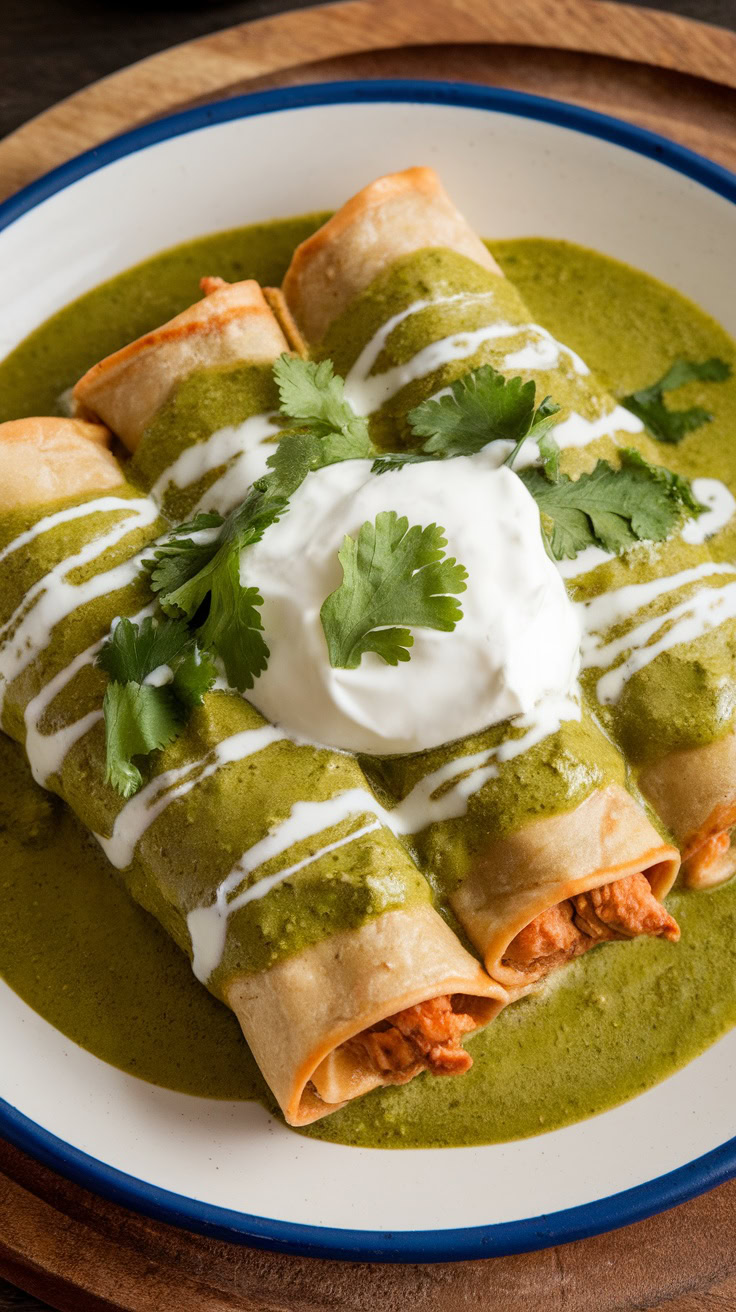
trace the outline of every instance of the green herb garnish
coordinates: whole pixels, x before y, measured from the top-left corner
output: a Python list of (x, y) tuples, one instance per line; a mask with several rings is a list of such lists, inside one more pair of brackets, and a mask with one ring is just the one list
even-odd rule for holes
[[(162, 597), (172, 593), (192, 578), (211, 561), (216, 553), (220, 530), (224, 522), (222, 515), (212, 513), (198, 514), (192, 521), (181, 524), (154, 550), (154, 556), (143, 562), (150, 572), (152, 589)], [(193, 535), (201, 533), (206, 530), (206, 542), (196, 542)]]
[[(105, 693), (103, 707), (106, 736), (106, 781), (127, 799), (141, 787), (142, 776), (132, 759), (163, 748), (177, 736), (190, 709), (200, 703), (216, 677), (215, 667), (207, 655), (200, 651), (185, 622), (168, 620), (157, 622), (148, 616), (139, 625), (122, 618), (103, 645), (96, 662), (111, 679)], [(161, 685), (146, 683), (146, 679), (163, 666), (168, 666), (173, 676)]]
[[(200, 644), (222, 657), (229, 683), (244, 693), (266, 668), (270, 653), (264, 638), (260, 611), (263, 601), (257, 589), (241, 582), (241, 552), (262, 538), (264, 531), (288, 510), (288, 500), (311, 471), (339, 461), (375, 455), (365, 420), (355, 415), (345, 398), (343, 380), (335, 375), (330, 360), (317, 365), (285, 354), (273, 366), (281, 401), (281, 415), (290, 422), (268, 462), (270, 473), (255, 483), (245, 501), (225, 520), (215, 515), (202, 515), (178, 529), (154, 551), (150, 565), (152, 586), (165, 612), (195, 623)], [(219, 530), (213, 541), (197, 544), (191, 534), (215, 526)]]
[(200, 548), (191, 540), (192, 525), (185, 526), (189, 533), (177, 530), (156, 550), (149, 564), (152, 586), (165, 613), (171, 616), (182, 616), (195, 626), (201, 647), (217, 653), (223, 661), (229, 684), (242, 692), (248, 690), (266, 667), (270, 652), (262, 636), (262, 624), (259, 612), (262, 600), (257, 588), (242, 585), (240, 575), (240, 555), (243, 550), (261, 539), (267, 527), (277, 521), (287, 508), (286, 497), (271, 494), (267, 478), (254, 485), (245, 501), (222, 522), (216, 540)]
[(454, 381), (446, 395), (423, 402), (409, 413), (408, 422), (414, 436), (426, 438), (420, 451), (380, 456), (374, 464), (373, 471), (379, 473), (423, 460), (475, 455), (493, 440), (513, 441), (514, 446), (505, 463), (511, 468), (526, 439), (538, 440), (547, 434), (560, 407), (547, 396), (535, 409), (536, 387), (534, 381), (523, 382), (519, 376), (509, 379), (486, 363)]
[(642, 421), (653, 437), (664, 443), (677, 444), (689, 433), (712, 420), (713, 415), (701, 406), (677, 410), (669, 408), (664, 401), (665, 394), (692, 382), (723, 382), (731, 376), (731, 365), (715, 357), (699, 363), (678, 359), (657, 382), (622, 398), (622, 404)]
[(670, 534), (683, 514), (700, 514), (704, 508), (697, 502), (687, 481), (659, 466), (651, 465), (634, 449), (621, 450), (621, 469), (616, 469), (604, 460), (599, 460), (593, 470), (574, 480), (560, 474), (554, 482), (547, 473), (535, 468), (523, 471), (518, 475), (539, 506), (544, 534), (551, 555), (558, 560), (574, 557), (586, 547), (594, 545), (618, 554), (640, 540), (662, 541)]
[(462, 608), (452, 595), (465, 591), (467, 572), (454, 558), (446, 559), (444, 529), (436, 525), (409, 527), (407, 518), (392, 511), (379, 512), (373, 524), (369, 520), (361, 527), (356, 541), (347, 534), (338, 555), (343, 571), (343, 583), (325, 600), (320, 613), (332, 667), (357, 668), (365, 652), (374, 652), (390, 665), (409, 660), (413, 638), (409, 630), (415, 626), (451, 632), (462, 617)]
[(344, 395), (344, 380), (335, 374), (332, 362), (328, 360), (317, 363), (284, 354), (275, 363), (273, 373), (279, 389), (282, 415), (290, 421), (287, 431), (317, 439), (322, 443), (323, 464), (331, 464), (345, 459), (368, 458), (376, 453), (369, 436), (367, 419), (355, 413)]
[(549, 481), (558, 482), (560, 475), (560, 449), (551, 432), (542, 432), (537, 437), (540, 460), (545, 473)]

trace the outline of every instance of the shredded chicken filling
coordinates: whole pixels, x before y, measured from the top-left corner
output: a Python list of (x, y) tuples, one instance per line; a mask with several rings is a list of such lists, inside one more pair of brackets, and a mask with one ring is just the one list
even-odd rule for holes
[(681, 934), (677, 923), (653, 894), (644, 874), (637, 873), (565, 900), (536, 917), (511, 941), (502, 963), (525, 975), (530, 982), (541, 978), (560, 965), (582, 954), (599, 942), (637, 937), (641, 935), (662, 936), (675, 943)]
[[(537, 916), (514, 938), (502, 960), (532, 982), (603, 941), (632, 938), (644, 934), (678, 941), (680, 930), (675, 920), (653, 894), (645, 875), (638, 873), (565, 900)], [(462, 1074), (472, 1067), (472, 1058), (462, 1045), (462, 1037), (477, 1028), (470, 999), (461, 994), (437, 997), (408, 1008), (361, 1032), (345, 1045), (371, 1065), (387, 1084), (404, 1084), (425, 1069), (437, 1075)]]
[(472, 1058), (462, 1046), (461, 1037), (477, 1028), (477, 1021), (465, 1009), (470, 1001), (462, 994), (437, 997), (408, 1008), (367, 1029), (349, 1041), (347, 1046), (364, 1056), (388, 1084), (404, 1084), (425, 1069), (439, 1075), (462, 1074), (472, 1066)]
[(717, 806), (700, 830), (687, 841), (682, 852), (683, 859), (689, 882), (695, 886), (707, 886), (710, 881), (710, 875), (724, 859), (732, 843), (732, 831), (736, 825), (736, 804)]

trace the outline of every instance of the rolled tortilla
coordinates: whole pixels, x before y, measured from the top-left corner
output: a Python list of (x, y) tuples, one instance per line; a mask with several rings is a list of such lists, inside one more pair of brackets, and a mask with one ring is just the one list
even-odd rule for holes
[(488, 972), (513, 992), (524, 989), (557, 965), (578, 956), (600, 942), (654, 934), (676, 941), (679, 934), (675, 923), (659, 904), (674, 882), (679, 864), (677, 850), (662, 841), (630, 794), (615, 784), (596, 791), (574, 810), (534, 822), (489, 845), (451, 899), (457, 916), (483, 954)]
[[(196, 950), (196, 912), (218, 933), (225, 920), (219, 955), (198, 972), (211, 991), (231, 1006), (289, 1122), (303, 1125), (377, 1085), (403, 1083), (424, 1069), (459, 1074), (472, 1063), (460, 1040), (490, 1021), (507, 997), (462, 945), (431, 905), (429, 888), (403, 846), (374, 816), (364, 777), (353, 758), (293, 743), (271, 728), (241, 697), (221, 692), (209, 694), (174, 744), (156, 756), (146, 790), (126, 803), (104, 782), (105, 743), (100, 713), (106, 679), (91, 661), (114, 616), (140, 610), (137, 558), (142, 532), (155, 537), (161, 524), (116, 468), (115, 497), (106, 497), (112, 466), (96, 432), (80, 439), (78, 423), (59, 419), (47, 424), (24, 420), (27, 453), (38, 443), (47, 486), (64, 497), (47, 503), (39, 495), (33, 459), (25, 462), (25, 490), (16, 479), (11, 499), (3, 497), (3, 462), (18, 440), (18, 425), (0, 425), (0, 688), (4, 690), (3, 727), (29, 749), (33, 766), (48, 758), (51, 741), (62, 749), (46, 781), (98, 838), (129, 890), (191, 956)], [(304, 803), (326, 803), (325, 821), (287, 840), (241, 877), (249, 891), (267, 874), (268, 884), (236, 910), (224, 896), (220, 912), (215, 897), (239, 860), (273, 835)], [(42, 610), (69, 557), (98, 543), (101, 555), (88, 559), (78, 607), (73, 600), (29, 632), (19, 669), (14, 612), (18, 591)], [(98, 576), (106, 579), (113, 547), (118, 553), (113, 569), (131, 561), (130, 582), (107, 590), (93, 587)], [(108, 543), (129, 501), (146, 526)], [(362, 793), (339, 821), (330, 820), (332, 799), (351, 789)], [(314, 903), (314, 913), (289, 940), (292, 922)], [(76, 483), (69, 444), (80, 441)]]
[[(229, 984), (227, 994), (261, 1069), (290, 1124), (305, 1125), (382, 1084), (406, 1082), (422, 1067), (420, 1049), (406, 1050), (406, 1065), (380, 1070), (369, 1039), (401, 1041), (413, 1023), (420, 1023), (422, 1005), (429, 1000), (450, 998), (454, 1014), (467, 1018), (466, 1034), (487, 1024), (502, 1006), (503, 994), (494, 991), (479, 965), (473, 973), (468, 954), (438, 914), (429, 906), (413, 912), (392, 911), (351, 932), (334, 935), (260, 974), (239, 976)], [(401, 1030), (385, 1021), (403, 1012), (397, 1020)], [(393, 1051), (383, 1049), (388, 1062), (393, 1062)]]
[(170, 397), (178, 383), (195, 372), (242, 362), (269, 364), (289, 347), (258, 283), (252, 280), (229, 284), (218, 278), (202, 278), (203, 298), (166, 323), (93, 366), (74, 387), (74, 399), (79, 415), (100, 419), (119, 436), (131, 452), (135, 451), (149, 422)]
[[(459, 217), (450, 237), (442, 241), (442, 218), (450, 204), (432, 170), (408, 170), (368, 186), (297, 250), (283, 285), (284, 296), (317, 357), (331, 357), (348, 380), (348, 396), (369, 402), (376, 439), (383, 442), (399, 428), (405, 442), (410, 438), (402, 424), (409, 409), (477, 365), (488, 362), (505, 372), (538, 379), (540, 395), (550, 394), (562, 404), (561, 422), (571, 413), (595, 425), (600, 436), (578, 445), (581, 424), (562, 453), (562, 468), (573, 477), (602, 457), (616, 460), (617, 447), (634, 445), (653, 463), (662, 464), (663, 449), (632, 429), (629, 419), (579, 361), (534, 324), (514, 288), (478, 249), (481, 244)], [(711, 743), (665, 743), (645, 697), (624, 698), (617, 709), (599, 703), (596, 693), (597, 671), (584, 676), (595, 707), (639, 777), (639, 787), (676, 838), (684, 857), (684, 878), (693, 885), (720, 882), (736, 869), (736, 850), (729, 844), (736, 814), (736, 739), (729, 735)], [(709, 548), (664, 544), (649, 567), (661, 576), (708, 563)], [(695, 670), (711, 638), (678, 649)], [(453, 335), (460, 347), (438, 355), (421, 349)], [(628, 582), (626, 557), (610, 568), (611, 587)], [(667, 664), (661, 659), (652, 668), (667, 683)], [(581, 592), (572, 581), (574, 597), (588, 600), (590, 589)], [(346, 295), (336, 293), (331, 278), (344, 284)], [(702, 723), (695, 704), (689, 723)], [(388, 395), (381, 397), (381, 378), (387, 379)], [(646, 740), (650, 749), (645, 760), (639, 746)], [(633, 675), (631, 689), (641, 686), (641, 675)], [(682, 783), (692, 775), (698, 784)], [(673, 716), (678, 709), (673, 691)]]
[(34, 492), (40, 504), (113, 487), (124, 481), (121, 470), (109, 450), (110, 432), (100, 424), (51, 417), (5, 422), (0, 429), (0, 511), (7, 513), (25, 505), (28, 494), (29, 465), (33, 468)]
[(736, 819), (736, 734), (730, 733), (710, 745), (672, 753), (643, 770), (640, 781), (642, 789), (675, 837), (683, 856), (682, 875), (690, 888), (703, 888), (715, 886), (730, 878), (736, 870), (736, 849), (731, 841)]
[(426, 247), (445, 248), (466, 256), (483, 267), (500, 274), (499, 266), (451, 201), (434, 170), (420, 166), (377, 179), (347, 201), (333, 217), (297, 248), (282, 285), (286, 304), (308, 343), (320, 342), (329, 326), (367, 286), (401, 256)]
[[(420, 859), (451, 891), (450, 903), (495, 976), (516, 990), (603, 939), (650, 933), (676, 938), (678, 928), (660, 903), (675, 879), (679, 863), (676, 849), (657, 833), (637, 801), (624, 789), (625, 766), (583, 709), (581, 723), (566, 722), (527, 754), (497, 760), (497, 773), (469, 796), (467, 814), (432, 825), (417, 838)], [(408, 409), (475, 365), (488, 361), (503, 369), (506, 355), (516, 356), (540, 336), (523, 305), (483, 245), (451, 203), (433, 170), (413, 169), (371, 183), (297, 250), (283, 283), (283, 297), (317, 357), (335, 355), (350, 397), (372, 401), (374, 415), (389, 411), (393, 435)], [(402, 800), (427, 775), (459, 756), (472, 760), (479, 747), (513, 745), (515, 727), (511, 721), (488, 737), (416, 758), (385, 760), (377, 768), (388, 793)], [(511, 781), (517, 796), (529, 795), (529, 808), (511, 831), (504, 816), (502, 787)], [(543, 801), (524, 773), (526, 759), (552, 781)], [(617, 884), (605, 907), (593, 891)], [(433, 348), (439, 337), (449, 343), (443, 355)]]

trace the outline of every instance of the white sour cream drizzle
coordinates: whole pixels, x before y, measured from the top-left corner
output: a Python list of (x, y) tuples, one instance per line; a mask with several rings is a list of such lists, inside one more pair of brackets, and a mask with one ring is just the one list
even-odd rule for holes
[(143, 684), (154, 687), (162, 687), (172, 682), (174, 677), (174, 671), (168, 664), (162, 664), (149, 673), (143, 680)]
[[(25, 749), (34, 778), (40, 786), (46, 787), (52, 775), (59, 771), (68, 752), (74, 744), (102, 718), (102, 711), (93, 711), (73, 722), (52, 733), (41, 733), (39, 726), (46, 712), (53, 701), (83, 667), (93, 663), (104, 642), (104, 638), (94, 643), (54, 676), (25, 707), (24, 714), (26, 732)], [(155, 612), (155, 603), (151, 603), (129, 619), (134, 624)]]
[[(393, 330), (402, 322), (426, 309), (459, 302), (470, 304), (480, 301), (494, 301), (494, 292), (472, 294), (460, 293), (431, 300), (418, 300), (393, 316), (382, 325), (362, 350), (345, 380), (345, 395), (357, 414), (368, 415), (373, 413), (411, 382), (425, 377), (451, 362), (471, 358), (485, 342), (532, 333), (546, 349), (545, 358), (551, 360), (554, 348), (554, 362), (546, 364), (546, 368), (555, 367), (563, 350), (570, 358), (577, 373), (588, 373), (587, 367), (574, 352), (556, 342), (544, 328), (535, 324), (513, 324), (498, 322), (470, 331), (459, 331), (429, 344), (405, 362), (377, 375), (371, 373)], [(532, 367), (538, 365), (536, 355)], [(526, 367), (519, 364), (508, 367)]]
[(71, 510), (83, 511), (88, 515), (101, 511), (123, 509), (129, 512), (107, 532), (88, 543), (77, 553), (61, 562), (34, 584), (8, 621), (0, 629), (0, 715), (7, 686), (47, 647), (55, 626), (78, 608), (99, 597), (125, 587), (134, 580), (141, 567), (140, 557), (136, 557), (78, 584), (69, 583), (66, 578), (71, 572), (92, 562), (134, 530), (145, 527), (156, 520), (159, 510), (150, 498), (130, 499), (107, 497), (44, 518), (8, 546), (3, 553), (3, 558), (57, 525), (78, 517)]
[(568, 356), (575, 372), (580, 376), (589, 375), (590, 369), (580, 356), (569, 347), (558, 342), (543, 326), (536, 324), (528, 324), (521, 330), (533, 333), (537, 340), (531, 342), (517, 351), (507, 355), (503, 363), (504, 370), (530, 370), (547, 371), (558, 367), (561, 352)]
[(689, 544), (702, 544), (709, 537), (713, 535), (728, 524), (736, 512), (736, 500), (724, 483), (719, 480), (710, 478), (697, 478), (692, 481), (692, 488), (695, 498), (706, 507), (706, 511), (696, 518), (689, 519), (683, 528), (681, 534), (682, 539)]
[(632, 434), (638, 434), (644, 431), (642, 422), (631, 412), (621, 405), (617, 405), (613, 410), (591, 421), (574, 412), (563, 421), (553, 427), (551, 431), (560, 448), (579, 448), (605, 437), (614, 437), (617, 432), (624, 432)]
[[(734, 565), (704, 561), (697, 565), (683, 569), (677, 573), (628, 585), (601, 595), (581, 604), (585, 634), (583, 641), (583, 654), (587, 652), (590, 640), (588, 635), (605, 633), (609, 629), (633, 616), (637, 611), (657, 600), (659, 596), (715, 574), (734, 574)], [(663, 616), (658, 619), (663, 623)]]
[[(720, 588), (700, 588), (691, 598), (675, 607), (664, 616), (643, 624), (626, 636), (626, 648), (635, 648), (627, 659), (600, 679), (597, 686), (597, 695), (602, 704), (613, 703), (618, 700), (628, 679), (649, 664), (659, 655), (677, 645), (694, 641), (710, 630), (736, 617), (736, 584), (732, 583)], [(665, 621), (672, 625), (659, 641), (645, 646)], [(609, 644), (609, 649), (603, 648), (600, 655), (614, 657), (620, 653), (615, 644)]]
[[(514, 722), (526, 732), (493, 748), (452, 760), (422, 779), (396, 808), (385, 809), (368, 789), (353, 788), (321, 802), (300, 802), (239, 860), (219, 886), (211, 905), (196, 908), (188, 916), (195, 975), (205, 983), (222, 959), (229, 916), (312, 863), (384, 826), (399, 837), (419, 832), (430, 824), (464, 815), (470, 798), (498, 773), (498, 764), (522, 754), (556, 731), (565, 720), (580, 719), (580, 704), (573, 692), (553, 692)], [(615, 702), (628, 678), (672, 645), (688, 641), (736, 614), (736, 582), (721, 588), (702, 588), (664, 615), (645, 622), (621, 638), (604, 643), (598, 631), (622, 621), (663, 593), (711, 574), (734, 572), (729, 566), (707, 563), (671, 577), (628, 586), (585, 604), (584, 666), (603, 666), (629, 651), (628, 659), (598, 681), (600, 701)], [(384, 323), (361, 353), (346, 381), (346, 394), (357, 413), (371, 414), (410, 382), (430, 374), (447, 363), (471, 357), (484, 342), (527, 333), (535, 339), (505, 357), (503, 369), (545, 370), (557, 367), (563, 350), (579, 376), (590, 373), (583, 360), (538, 325), (496, 323), (431, 342), (406, 363), (375, 377), (370, 374), (393, 329), (405, 319), (435, 305), (493, 299), (493, 293), (463, 294), (416, 302)], [(56, 623), (77, 607), (132, 580), (140, 565), (137, 559), (75, 587), (64, 576), (103, 553), (130, 531), (130, 515), (103, 537), (51, 571), (31, 592), (2, 631), (8, 632), (18, 621), (11, 660), (0, 654), (0, 676), (10, 682), (45, 646)], [(183, 453), (158, 479), (151, 496), (159, 501), (168, 487), (185, 488), (222, 464), (229, 466), (196, 507), (228, 511), (266, 471), (271, 437), (279, 431), (274, 415), (256, 415), (237, 426), (225, 428)], [(256, 753), (288, 735), (270, 724), (230, 736), (200, 759), (155, 777), (121, 809), (109, 838), (96, 835), (110, 862), (121, 869), (129, 865), (142, 836), (164, 810), (222, 767)], [(102, 643), (95, 643), (55, 676), (26, 708), (27, 749), (35, 777), (42, 784), (59, 768), (70, 746), (102, 717), (97, 710), (52, 735), (39, 734), (38, 724), (53, 699), (84, 665), (93, 661)], [(641, 433), (642, 423), (622, 406), (591, 421), (574, 412), (553, 430), (560, 447), (579, 447), (617, 432)], [(718, 480), (695, 480), (694, 494), (709, 508), (706, 514), (688, 524), (682, 534), (685, 542), (700, 543), (728, 522), (736, 510), (734, 498)], [(105, 509), (128, 509), (140, 527), (156, 518), (154, 503), (109, 497), (46, 518), (0, 553), (0, 560), (57, 524)], [(299, 844), (344, 822), (372, 816), (368, 823), (301, 860), (259, 880), (233, 896), (250, 873)], [(563, 578), (581, 574), (612, 558), (610, 554), (591, 547), (574, 561), (559, 563)], [(657, 644), (646, 645), (666, 623), (671, 626)], [(24, 619), (29, 599), (38, 603)]]
[[(677, 645), (694, 641), (713, 628), (736, 616), (736, 581), (720, 587), (702, 587), (667, 611), (644, 621), (619, 637), (605, 641), (605, 633), (663, 595), (704, 578), (735, 573), (733, 565), (704, 562), (672, 575), (626, 586), (581, 604), (585, 632), (581, 648), (582, 668), (605, 667), (629, 652), (625, 660), (602, 676), (597, 685), (596, 695), (601, 704), (613, 704), (619, 699), (628, 680), (662, 653)], [(662, 628), (666, 629), (659, 641), (651, 642)]]
[(574, 558), (557, 561), (556, 566), (561, 576), (565, 579), (575, 578), (592, 571), (602, 564), (607, 563), (616, 558), (616, 553), (606, 551), (596, 546), (589, 546), (577, 554)]
[(244, 498), (253, 482), (268, 472), (267, 461), (274, 448), (269, 439), (280, 430), (275, 414), (264, 414), (251, 416), (239, 425), (219, 429), (208, 438), (185, 450), (160, 476), (151, 489), (151, 496), (160, 504), (170, 486), (180, 489), (186, 488), (222, 465), (228, 466), (224, 473), (201, 497), (194, 511), (207, 510), (226, 514)]
[(116, 818), (111, 836), (107, 838), (97, 834), (96, 838), (111, 863), (120, 870), (130, 865), (137, 845), (150, 825), (173, 802), (189, 793), (195, 786), (204, 782), (224, 766), (244, 759), (285, 738), (284, 732), (271, 724), (233, 734), (217, 744), (210, 753), (196, 761), (174, 768), (155, 777), (127, 802)]
[[(520, 738), (507, 740), (497, 747), (451, 760), (418, 782), (402, 802), (390, 810), (382, 806), (370, 791), (358, 788), (347, 790), (321, 802), (296, 802), (288, 817), (243, 855), (217, 889), (213, 903), (190, 911), (187, 920), (192, 946), (194, 974), (205, 983), (220, 963), (225, 945), (229, 916), (248, 903), (264, 896), (280, 883), (330, 853), (384, 826), (399, 837), (419, 832), (430, 824), (464, 816), (470, 797), (498, 774), (498, 765), (525, 752), (559, 729), (564, 721), (580, 720), (581, 710), (577, 695), (572, 692), (546, 699), (531, 714), (517, 718), (516, 727), (527, 730)], [(249, 874), (297, 844), (349, 820), (368, 814), (375, 819), (301, 860), (255, 882), (233, 898), (233, 894)]]
[(114, 496), (106, 496), (75, 506), (69, 507), (64, 510), (42, 518), (12, 541), (0, 552), (0, 565), (12, 554), (40, 536), (56, 527), (94, 514), (128, 509), (140, 503), (128, 499)]
[(39, 725), (49, 705), (62, 690), (84, 666), (92, 664), (102, 645), (101, 639), (81, 653), (44, 686), (36, 696), (27, 703), (24, 712), (26, 730), (25, 749), (35, 781), (42, 787), (46, 786), (51, 776), (58, 771), (71, 747), (102, 718), (102, 710), (94, 710), (74, 722), (51, 734), (40, 733)]

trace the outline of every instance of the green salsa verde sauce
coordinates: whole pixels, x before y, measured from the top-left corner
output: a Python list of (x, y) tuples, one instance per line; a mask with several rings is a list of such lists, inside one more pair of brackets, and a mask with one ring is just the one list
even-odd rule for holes
[[(509, 1008), (471, 1043), (475, 1066), (463, 1079), (442, 1081), (423, 1076), (401, 1089), (377, 1091), (304, 1132), (342, 1143), (392, 1147), (482, 1143), (522, 1137), (578, 1120), (634, 1095), (684, 1064), (736, 1023), (736, 882), (712, 892), (673, 893), (667, 903), (683, 929), (679, 946), (654, 939), (605, 945), (552, 978), (540, 991)], [(34, 784), (19, 748), (0, 736), (0, 975), (36, 1010), (83, 1047), (142, 1079), (201, 1096), (258, 1100), (275, 1107), (231, 1013), (196, 983), (188, 961), (152, 917), (131, 901), (97, 847), (68, 810)], [(0, 367), (0, 420), (60, 410), (60, 396), (92, 362), (192, 303), (201, 273), (280, 282), (295, 244), (315, 229), (325, 216), (318, 215), (215, 235), (159, 255), (78, 300), (36, 331)], [(711, 319), (683, 297), (635, 270), (567, 243), (535, 239), (494, 243), (491, 250), (530, 306), (535, 319), (581, 354), (618, 397), (662, 374), (675, 356), (735, 358), (733, 342)], [(665, 453), (681, 473), (721, 477), (736, 487), (736, 379), (706, 394), (715, 421)], [(175, 443), (179, 423), (196, 425), (198, 398), (181, 388), (164, 420)], [(225, 391), (207, 431), (239, 418), (237, 389)], [(508, 814), (525, 807), (520, 797), (535, 780), (518, 777)], [(677, 404), (704, 404), (698, 384), (678, 393)], [(252, 376), (244, 390), (260, 394), (263, 382)], [(722, 559), (729, 559), (730, 542), (721, 534)], [(160, 471), (141, 470), (147, 483)], [(254, 411), (250, 394), (244, 412)]]

